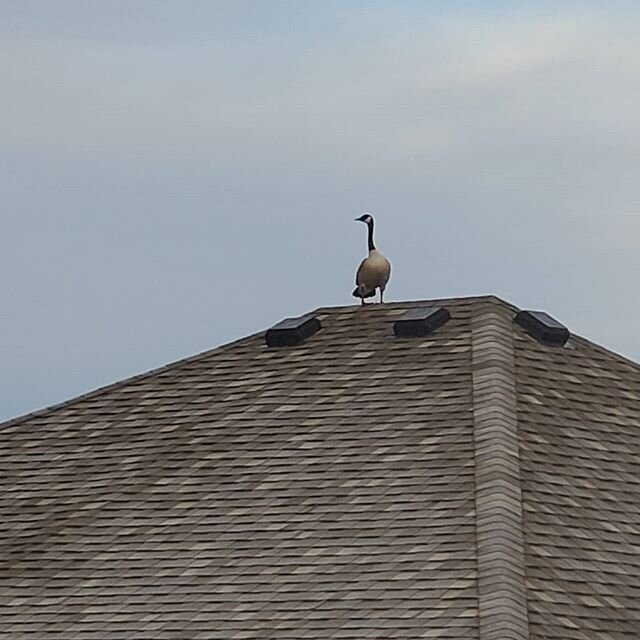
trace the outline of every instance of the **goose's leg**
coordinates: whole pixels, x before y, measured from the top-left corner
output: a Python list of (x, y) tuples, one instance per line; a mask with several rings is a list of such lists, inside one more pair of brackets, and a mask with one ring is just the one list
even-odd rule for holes
[(380, 303), (383, 303), (383, 301), (384, 287), (381, 287), (380, 290)]

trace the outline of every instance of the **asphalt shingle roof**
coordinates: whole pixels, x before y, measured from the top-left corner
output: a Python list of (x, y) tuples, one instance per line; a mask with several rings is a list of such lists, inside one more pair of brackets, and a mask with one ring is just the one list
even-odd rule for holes
[(271, 349), (259, 334), (0, 426), (0, 637), (47, 639), (380, 639), (447, 638), (486, 640), (629, 640), (640, 635), (640, 366), (575, 336), (563, 348), (542, 346), (513, 323), (515, 308), (493, 297), (436, 301), (449, 308), (452, 319), (429, 338), (394, 339), (391, 324), (409, 308), (435, 301), (319, 309), (323, 329), (299, 347)]

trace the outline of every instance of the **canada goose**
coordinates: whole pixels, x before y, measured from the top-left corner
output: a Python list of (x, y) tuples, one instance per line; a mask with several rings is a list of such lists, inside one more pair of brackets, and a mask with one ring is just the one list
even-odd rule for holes
[(355, 219), (368, 225), (368, 246), (369, 254), (361, 263), (358, 268), (356, 276), (356, 287), (352, 295), (361, 299), (361, 303), (365, 304), (364, 298), (374, 297), (377, 287), (380, 292), (380, 302), (383, 303), (383, 295), (385, 288), (390, 276), (391, 266), (385, 256), (376, 249), (373, 238), (374, 228), (374, 219), (370, 214), (366, 213)]

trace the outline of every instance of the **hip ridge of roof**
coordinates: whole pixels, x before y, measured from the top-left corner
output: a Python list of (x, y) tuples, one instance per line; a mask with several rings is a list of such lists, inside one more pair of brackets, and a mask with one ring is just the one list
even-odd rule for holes
[(476, 543), (477, 547), (479, 636), (481, 640), (529, 640), (529, 630), (525, 576), (523, 514), (521, 485), (512, 319), (508, 307), (488, 301), (472, 316), (471, 341), (475, 466)]

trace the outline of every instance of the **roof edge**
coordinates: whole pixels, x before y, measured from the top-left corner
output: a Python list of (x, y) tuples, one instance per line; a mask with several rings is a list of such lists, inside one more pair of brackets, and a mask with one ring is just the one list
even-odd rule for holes
[(14, 417), (0, 423), (0, 431), (5, 428), (11, 427), (23, 421), (44, 415), (57, 410), (120, 388), (130, 383), (144, 380), (149, 377), (159, 374), (171, 369), (193, 363), (210, 356), (216, 352), (228, 349), (261, 336), (265, 331), (262, 330), (224, 344), (198, 352), (171, 362), (88, 390), (78, 395), (31, 411)]
[(525, 576), (523, 522), (513, 338), (511, 313), (505, 306), (488, 300), (472, 317), (472, 371), (475, 465), (476, 546), (477, 550), (479, 603), (478, 607), (480, 640), (529, 640), (529, 631)]
[[(483, 302), (489, 302), (500, 305), (514, 311), (518, 311), (519, 307), (493, 294), (477, 294), (479, 295), (451, 296), (443, 298), (387, 301), (381, 304), (375, 303), (368, 303), (364, 307), (375, 309), (381, 306), (389, 308), (401, 308), (410, 305), (420, 306), (425, 305), (444, 305), (464, 301), (472, 301), (476, 303)], [(363, 307), (360, 303), (354, 304), (318, 307), (309, 313), (325, 313), (338, 311), (351, 310), (358, 313)]]
[[(39, 417), (82, 401), (119, 388), (130, 383), (143, 380), (151, 376), (156, 375), (171, 368), (195, 362), (203, 358), (211, 356), (215, 352), (236, 346), (240, 343), (256, 338), (264, 334), (264, 329), (229, 342), (202, 351), (154, 368), (90, 389), (72, 397), (40, 407), (29, 412), (12, 417), (4, 421), (0, 421), (0, 431), (35, 417)], [(384, 306), (396, 306), (400, 307), (408, 305), (435, 304), (469, 299), (478, 300), (492, 300), (515, 310), (517, 308), (494, 295), (480, 295), (476, 296), (465, 296), (428, 300), (403, 301), (384, 303)], [(359, 304), (348, 304), (350, 305), (318, 308), (308, 313), (319, 313), (351, 308), (356, 312), (363, 307)], [(370, 305), (375, 308), (379, 305)]]

